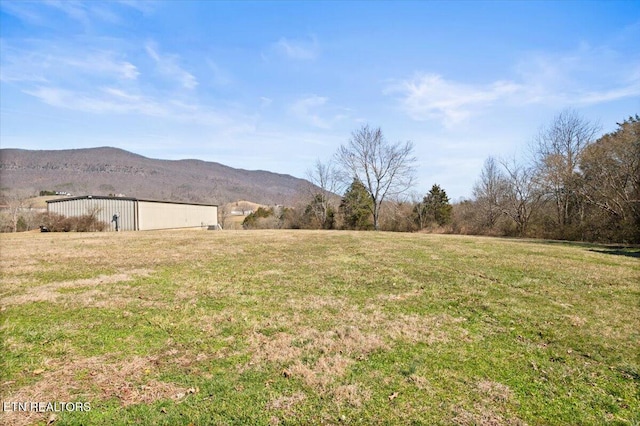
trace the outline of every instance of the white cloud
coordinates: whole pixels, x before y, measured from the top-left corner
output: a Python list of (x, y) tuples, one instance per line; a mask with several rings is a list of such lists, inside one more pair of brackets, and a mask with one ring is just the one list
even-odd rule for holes
[(320, 107), (324, 106), (327, 102), (329, 98), (313, 95), (308, 97), (300, 99), (293, 103), (290, 108), (291, 113), (303, 122), (319, 128), (328, 128), (329, 126), (328, 122), (320, 117), (316, 110)]
[(214, 85), (220, 87), (226, 87), (230, 85), (235, 81), (231, 74), (211, 59), (207, 59), (206, 62), (211, 72), (207, 79)]
[(137, 93), (128, 92), (120, 88), (108, 87), (102, 87), (93, 92), (50, 87), (38, 87), (32, 90), (25, 90), (24, 92), (51, 106), (63, 109), (99, 114), (134, 114), (171, 120), (176, 122), (189, 123), (222, 129), (226, 131), (230, 129), (246, 129), (254, 119), (241, 113), (232, 114), (228, 113), (221, 113), (212, 108), (198, 104), (185, 102), (177, 99), (156, 98)]
[(155, 61), (159, 71), (163, 74), (178, 81), (185, 89), (194, 89), (198, 84), (196, 77), (182, 68), (179, 64), (179, 57), (176, 55), (161, 55), (158, 51), (157, 46), (152, 41), (145, 44), (145, 49), (148, 55)]
[(260, 107), (263, 108), (267, 108), (273, 103), (273, 99), (266, 97), (263, 96), (259, 98), (260, 100)]
[(14, 16), (27, 23), (37, 25), (43, 25), (46, 21), (44, 16), (36, 10), (35, 4), (24, 2), (4, 1), (0, 3), (0, 8), (5, 12)]
[(329, 98), (316, 95), (310, 95), (295, 101), (289, 108), (289, 112), (301, 122), (308, 125), (321, 129), (330, 129), (337, 123), (343, 119), (347, 118), (346, 109), (328, 105)]
[(636, 96), (640, 96), (640, 58), (631, 58), (605, 46), (593, 47), (583, 43), (574, 51), (561, 53), (545, 53), (539, 52), (529, 53), (516, 64), (515, 70), (525, 88), (523, 101), (531, 103), (538, 102), (560, 107), (571, 106), (592, 105)]
[(51, 27), (68, 24), (59, 16), (51, 16), (50, 11), (59, 12), (71, 21), (79, 22), (85, 29), (90, 28), (95, 21), (113, 24), (118, 24), (122, 22), (122, 18), (120, 12), (123, 8), (134, 9), (146, 14), (152, 10), (152, 3), (135, 1), (101, 2), (86, 2), (71, 0), (44, 0), (35, 2), (27, 1), (2, 1), (0, 5), (3, 10), (29, 24)]
[(436, 120), (448, 127), (487, 112), (490, 108), (516, 108), (533, 104), (540, 104), (558, 108), (593, 105), (640, 96), (640, 59), (631, 59), (605, 47), (594, 48), (582, 43), (575, 51), (559, 54), (529, 53), (514, 66), (515, 74), (508, 79), (473, 85), (446, 79), (439, 74), (429, 73), (418, 74), (412, 78), (393, 81), (384, 88), (383, 93), (397, 97), (401, 107), (411, 119), (418, 121)]
[(433, 119), (442, 120), (448, 126), (461, 121), (478, 112), (481, 108), (512, 95), (521, 90), (520, 85), (506, 81), (499, 81), (483, 86), (476, 86), (445, 80), (442, 76), (435, 74), (421, 74), (409, 80), (395, 82), (385, 89), (385, 93), (390, 94), (399, 93), (402, 107), (411, 118), (418, 121)]
[(140, 73), (136, 66), (127, 61), (119, 60), (115, 58), (113, 53), (109, 52), (98, 52), (81, 58), (59, 58), (62, 66), (74, 67), (80, 70), (93, 73), (100, 73), (113, 75), (120, 79), (131, 80), (136, 80)]
[(281, 56), (291, 59), (300, 60), (313, 60), (317, 59), (320, 53), (320, 48), (316, 38), (312, 37), (304, 40), (296, 40), (288, 39), (283, 37), (271, 46), (272, 50)]
[(43, 41), (33, 41), (38, 44), (33, 48), (26, 46), (18, 48), (3, 41), (2, 46), (3, 54), (0, 61), (2, 71), (1, 77), (2, 81), (25, 82), (67, 81), (74, 86), (84, 82), (93, 81), (98, 78), (103, 78), (119, 80), (136, 80), (140, 73), (137, 67), (130, 62), (123, 59), (119, 53), (103, 50), (84, 49), (76, 54), (66, 45), (58, 45)]
[(42, 2), (44, 4), (59, 10), (66, 14), (70, 18), (79, 22), (87, 28), (90, 24), (90, 18), (88, 9), (86, 4), (77, 1), (67, 0), (63, 1), (55, 0), (47, 0)]
[(129, 94), (119, 89), (105, 88), (96, 93), (91, 93), (52, 87), (39, 87), (32, 90), (25, 90), (26, 93), (37, 98), (44, 103), (59, 108), (100, 114), (111, 113), (125, 114), (126, 113), (137, 113), (150, 116), (166, 116), (170, 114), (163, 105), (143, 97)]

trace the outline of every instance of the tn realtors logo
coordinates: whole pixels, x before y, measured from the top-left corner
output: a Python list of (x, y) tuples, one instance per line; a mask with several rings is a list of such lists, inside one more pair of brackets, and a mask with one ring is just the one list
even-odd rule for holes
[(2, 411), (5, 412), (70, 412), (91, 411), (91, 406), (90, 402), (46, 402), (24, 401), (20, 402), (4, 401), (2, 403)]

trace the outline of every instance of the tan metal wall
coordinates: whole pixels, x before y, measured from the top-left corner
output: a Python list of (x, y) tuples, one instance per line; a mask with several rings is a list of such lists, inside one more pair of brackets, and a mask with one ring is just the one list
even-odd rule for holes
[(162, 229), (217, 226), (217, 206), (168, 203), (138, 200), (138, 208), (139, 230), (145, 230)]
[(136, 230), (135, 200), (127, 199), (99, 198), (82, 198), (78, 199), (71, 199), (59, 201), (52, 201), (47, 204), (48, 211), (54, 213), (69, 217), (78, 217), (89, 213), (97, 209), (97, 216), (99, 220), (108, 223), (107, 230), (115, 231), (115, 224), (112, 220), (114, 214), (119, 213), (119, 224), (120, 230)]

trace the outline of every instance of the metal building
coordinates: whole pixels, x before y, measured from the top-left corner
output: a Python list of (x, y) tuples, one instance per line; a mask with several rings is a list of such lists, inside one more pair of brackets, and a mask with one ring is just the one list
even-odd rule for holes
[(210, 229), (218, 226), (216, 205), (170, 202), (123, 197), (91, 196), (81, 196), (47, 201), (47, 211), (69, 217), (76, 217), (92, 213), (96, 213), (98, 219), (110, 225), (108, 230), (116, 231), (116, 223), (120, 231), (205, 227)]

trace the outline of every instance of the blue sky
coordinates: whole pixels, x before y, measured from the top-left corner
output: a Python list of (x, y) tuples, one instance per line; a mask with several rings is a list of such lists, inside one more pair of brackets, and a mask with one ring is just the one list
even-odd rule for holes
[(286, 2), (16, 1), (0, 0), (0, 140), (2, 148), (57, 149), (115, 146), (152, 158), (172, 159), (195, 158), (247, 169), (262, 169), (302, 177), (317, 158), (328, 159), (363, 123), (381, 127), (389, 142), (412, 140), (418, 160), (417, 194), (424, 195), (435, 182), (441, 185), (453, 200), (469, 196), (487, 156), (521, 157), (539, 129), (565, 108), (573, 108), (586, 119), (600, 122), (603, 132), (615, 130), (616, 122), (640, 111), (640, 1), (444, 2)]

